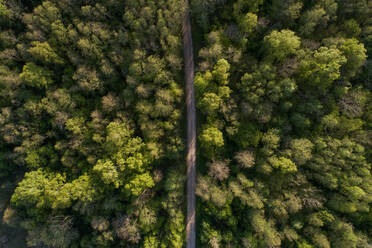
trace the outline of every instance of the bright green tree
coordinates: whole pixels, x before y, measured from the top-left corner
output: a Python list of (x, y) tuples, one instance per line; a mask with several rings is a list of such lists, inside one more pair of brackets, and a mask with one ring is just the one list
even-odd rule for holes
[(304, 82), (306, 82), (309, 86), (322, 89), (328, 89), (336, 79), (340, 78), (341, 74), (340, 69), (342, 65), (346, 64), (347, 60), (342, 54), (341, 51), (335, 48), (321, 47), (310, 56), (303, 59), (299, 67), (299, 79)]
[(290, 30), (283, 30), (279, 31), (275, 30), (268, 35), (264, 37), (265, 48), (268, 58), (280, 61), (284, 60), (287, 57), (296, 53), (299, 48), (301, 44), (300, 38), (296, 36), (294, 32)]
[(25, 82), (31, 86), (41, 88), (47, 87), (53, 83), (52, 75), (53, 75), (51, 71), (42, 67), (38, 66), (35, 64), (31, 62), (30, 62), (25, 65), (24, 64), (23, 70), (20, 76)]

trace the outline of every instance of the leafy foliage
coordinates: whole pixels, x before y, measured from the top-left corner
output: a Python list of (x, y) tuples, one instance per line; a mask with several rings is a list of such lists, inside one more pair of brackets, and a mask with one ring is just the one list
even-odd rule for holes
[[(369, 247), (371, 243), (371, 179), (370, 133), (370, 120), (365, 100), (366, 94), (370, 99), (370, 87), (365, 84), (368, 77), (363, 76), (363, 71), (370, 71), (366, 64), (367, 46), (361, 37), (360, 31), (369, 28), (363, 17), (365, 2), (324, 0), (314, 1), (291, 0), (287, 1), (238, 1), (214, 3), (213, 16), (209, 13), (208, 26), (197, 23), (206, 35), (198, 39), (204, 47), (200, 48), (195, 84), (200, 124), (198, 131), (200, 155), (198, 182), (196, 192), (198, 196), (198, 247)], [(228, 72), (223, 79), (229, 89), (228, 98), (221, 97), (212, 82), (217, 82), (213, 72), (223, 60), (229, 64)], [(195, 9), (196, 18), (207, 18)]]
[(184, 145), (181, 126), (183, 93), (182, 68), (182, 38), (180, 34), (184, 11), (183, 3), (178, 1), (84, 1), (50, 1), (0, 1), (0, 134), (0, 175), (4, 176), (13, 171), (27, 171), (15, 190), (10, 202), (22, 218), (21, 225), (28, 233), (27, 240), (28, 246), (77, 247), (181, 247), (184, 239), (183, 180), (179, 173), (174, 174), (172, 182), (177, 183), (177, 193), (162, 180), (168, 169), (181, 170), (184, 164), (177, 162), (183, 155)]
[[(31, 247), (139, 247), (154, 248), (183, 247), (185, 239), (185, 128), (182, 26), (187, 9), (184, 1), (171, 0), (83, 1), (32, 0), (26, 1), (0, 0), (0, 176), (3, 181), (16, 173), (18, 182), (10, 201), (11, 211), (18, 218), (19, 226), (27, 231), (27, 245)], [(372, 125), (371, 76), (372, 27), (369, 0), (333, 0), (271, 0), (190, 0), (196, 72), (194, 80), (198, 127), (197, 154), (197, 247), (293, 247), (304, 248), (319, 247), (362, 248), (371, 246), (372, 228), (371, 129)]]

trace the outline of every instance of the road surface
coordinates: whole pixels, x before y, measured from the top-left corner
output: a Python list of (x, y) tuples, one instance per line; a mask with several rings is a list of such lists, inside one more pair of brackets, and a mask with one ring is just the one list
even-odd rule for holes
[(184, 63), (186, 99), (187, 117), (187, 155), (186, 159), (187, 173), (187, 212), (186, 235), (186, 248), (195, 248), (196, 235), (195, 230), (195, 192), (196, 170), (196, 115), (195, 104), (194, 81), (194, 68), (193, 49), (191, 29), (189, 5), (188, 0), (185, 0), (186, 12), (183, 24), (183, 34), (184, 56)]

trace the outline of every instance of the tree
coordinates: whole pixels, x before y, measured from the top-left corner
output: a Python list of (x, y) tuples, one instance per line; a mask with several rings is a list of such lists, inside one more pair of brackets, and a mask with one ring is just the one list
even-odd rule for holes
[[(329, 203), (329, 207), (333, 210), (348, 214), (353, 213), (363, 212), (365, 208), (370, 200), (365, 197), (365, 188), (370, 184), (369, 180), (365, 181), (362, 178), (370, 176), (369, 167), (371, 167), (367, 164), (363, 155), (364, 149), (359, 145), (346, 138), (342, 140), (329, 138), (325, 139), (318, 139), (315, 144), (316, 156), (311, 159), (308, 167), (313, 171), (313, 175), (317, 182), (321, 184), (326, 188), (333, 190)], [(342, 173), (345, 177), (343, 181), (338, 180), (340, 173)], [(359, 164), (358, 169), (353, 167), (354, 162)], [(336, 167), (340, 165), (342, 169), (338, 171)], [(332, 154), (325, 155), (326, 153), (332, 151)], [(327, 165), (324, 161), (328, 161)]]
[[(182, 26), (187, 8), (184, 1), (174, 0), (80, 1), (62, 0), (0, 1), (0, 188), (15, 178), (20, 178), (4, 218), (6, 224), (16, 215), (16, 224), (27, 231), (27, 246), (104, 248), (109, 247), (183, 248), (185, 240), (185, 168), (184, 161), (185, 139), (183, 132), (184, 119)], [(367, 57), (371, 52), (371, 25), (368, 2), (364, 0), (235, 0), (190, 0), (196, 68), (195, 83), (198, 129), (198, 154), (196, 223), (200, 233), (197, 237), (197, 247), (349, 247), (354, 248), (368, 247), (372, 243), (371, 114), (371, 72)]]
[(201, 240), (204, 244), (209, 245), (206, 247), (216, 248), (220, 247), (220, 242), (222, 241), (222, 237), (220, 233), (216, 230), (212, 228), (210, 224), (206, 222), (204, 222), (200, 225), (204, 228), (201, 229), (203, 230), (201, 234)]
[(252, 146), (257, 147), (259, 143), (262, 136), (262, 134), (259, 129), (258, 126), (253, 123), (248, 123), (246, 124), (241, 124), (234, 138), (234, 141), (242, 148), (246, 148), (250, 146)]
[(152, 188), (155, 185), (153, 179), (151, 175), (147, 172), (147, 173), (137, 175), (127, 183), (124, 186), (124, 192), (131, 195), (135, 197), (138, 197), (144, 190), (148, 188)]
[(300, 17), (301, 10), (303, 6), (303, 1), (289, 0), (282, 1), (278, 0), (274, 0), (271, 6), (270, 13), (273, 17), (275, 21), (280, 21), (283, 25), (292, 26), (296, 20)]
[(268, 35), (264, 37), (264, 41), (267, 55), (269, 59), (271, 59), (279, 61), (283, 61), (287, 56), (295, 54), (299, 48), (301, 44), (300, 38), (296, 36), (294, 32), (290, 30), (283, 30), (279, 31), (275, 30)]
[(139, 241), (141, 237), (137, 226), (129, 217), (123, 216), (119, 216), (114, 220), (113, 225), (116, 232), (116, 234), (120, 239), (125, 240), (126, 240), (131, 243), (137, 244)]
[(39, 245), (43, 244), (55, 247), (61, 248), (65, 248), (69, 247), (77, 240), (78, 236), (78, 232), (73, 226), (73, 218), (70, 216), (54, 216), (48, 218), (47, 223), (43, 226), (38, 226), (36, 223), (24, 224), (25, 228), (29, 230), (29, 235), (27, 238), (27, 245)]
[(1, 22), (5, 21), (9, 18), (10, 14), (10, 13), (6, 6), (5, 5), (3, 0), (1, 0), (0, 3), (0, 20)]
[(86, 128), (83, 127), (85, 127), (84, 122), (85, 124), (85, 119), (82, 117), (75, 117), (68, 119), (66, 122), (66, 128), (67, 130), (72, 132), (75, 135), (82, 135), (86, 132)]
[(278, 169), (283, 173), (292, 173), (297, 171), (297, 167), (296, 166), (290, 159), (283, 157), (275, 157), (275, 156), (269, 158), (268, 161), (271, 165), (274, 168)]
[(237, 16), (241, 13), (243, 12), (249, 11), (254, 13), (258, 12), (260, 5), (264, 4), (263, 3), (263, 0), (255, 0), (248, 2), (243, 0), (239, 0), (235, 3), (234, 4), (234, 15)]
[(325, 28), (327, 27), (328, 22), (335, 19), (338, 6), (337, 2), (333, 0), (323, 0), (325, 1), (320, 1), (312, 8), (306, 11), (302, 16), (300, 20), (301, 25), (299, 31), (300, 34), (305, 36), (309, 36), (310, 35), (314, 32), (316, 27)]
[(321, 89), (325, 89), (329, 88), (336, 79), (340, 78), (341, 74), (340, 69), (342, 65), (346, 64), (347, 60), (337, 48), (320, 47), (319, 49), (312, 54), (312, 56), (306, 58), (300, 63), (298, 72), (299, 80), (308, 84), (309, 86)]
[(212, 157), (216, 155), (217, 155), (218, 150), (224, 145), (224, 141), (222, 132), (215, 127), (211, 126), (209, 127), (205, 127), (203, 128), (199, 137), (200, 144), (208, 156)]
[(257, 15), (252, 13), (248, 13), (241, 17), (241, 18), (239, 22), (239, 26), (241, 30), (245, 33), (249, 34), (254, 31), (257, 25)]
[(99, 177), (104, 183), (108, 185), (113, 184), (115, 188), (119, 188), (122, 183), (119, 179), (119, 174), (116, 167), (111, 160), (98, 160), (97, 164), (93, 167), (93, 171), (97, 173)]
[(270, 129), (263, 135), (262, 139), (263, 147), (261, 150), (266, 155), (270, 155), (274, 152), (273, 151), (279, 148), (279, 144), (280, 140), (279, 131), (278, 129)]
[(92, 218), (91, 225), (94, 230), (103, 231), (104, 231), (108, 229), (110, 224), (106, 217), (96, 216)]
[(53, 83), (52, 75), (53, 75), (51, 71), (37, 65), (31, 62), (30, 62), (25, 65), (24, 65), (22, 73), (20, 74), (20, 78), (25, 81), (25, 82), (31, 86), (41, 88), (47, 87), (51, 84)]
[(160, 240), (161, 244), (160, 247), (163, 248), (170, 246), (180, 248), (183, 246), (185, 237), (184, 236), (185, 227), (184, 222), (185, 218), (184, 213), (180, 208), (182, 204), (182, 197), (184, 190), (184, 185), (185, 179), (183, 175), (174, 169), (168, 172), (168, 176), (165, 182), (165, 187), (166, 195), (162, 202), (162, 206), (168, 215), (166, 228), (166, 232), (165, 238)]
[(279, 234), (273, 227), (273, 223), (269, 221), (266, 221), (264, 217), (258, 211), (254, 211), (251, 218), (251, 223), (254, 229), (258, 234), (259, 232), (259, 238), (261, 242), (265, 245), (272, 246), (277, 246), (281, 244), (281, 242)]
[(354, 38), (352, 37), (358, 38), (361, 33), (361, 29), (358, 23), (358, 22), (353, 19), (348, 19), (350, 20), (346, 20), (343, 25), (342, 28), (348, 38)]
[(292, 153), (292, 156), (297, 165), (304, 165), (312, 156), (312, 149), (314, 146), (310, 140), (306, 139), (295, 139), (291, 141), (290, 145)]
[(245, 150), (247, 151), (243, 151), (236, 153), (235, 157), (234, 157), (235, 159), (239, 164), (241, 166), (244, 168), (251, 168), (255, 163), (255, 158), (253, 152), (249, 150)]
[(350, 118), (354, 118), (361, 117), (363, 113), (363, 109), (364, 109), (366, 103), (367, 97), (364, 91), (356, 90), (355, 91), (351, 91), (349, 92), (345, 95), (339, 98), (338, 103), (337, 103), (340, 109), (340, 112)]
[(26, 174), (24, 180), (20, 182), (13, 195), (11, 201), (16, 206), (20, 206), (33, 209), (31, 208), (35, 207), (39, 209), (48, 208), (65, 208), (71, 206), (71, 198), (68, 191), (67, 193), (63, 188), (64, 184), (66, 180), (64, 176), (47, 172), (41, 169), (36, 170), (38, 171), (33, 171)]
[(367, 57), (366, 53), (366, 49), (365, 49), (363, 44), (358, 42), (358, 40), (354, 39), (347, 39), (340, 45), (339, 49), (348, 61), (343, 65), (342, 70), (346, 78), (352, 78), (358, 73), (362, 66), (365, 62)]
[(222, 59), (218, 60), (212, 72), (213, 79), (217, 82), (218, 85), (227, 85), (229, 76), (230, 64), (225, 59)]
[(48, 42), (43, 42), (43, 43), (36, 41), (32, 43), (33, 47), (29, 48), (28, 51), (36, 60), (42, 62), (40, 63), (53, 64), (63, 64), (64, 62), (62, 58), (60, 58), (49, 44)]
[(228, 163), (225, 161), (214, 161), (216, 162), (208, 163), (207, 166), (209, 167), (209, 171), (208, 175), (214, 179), (220, 180), (220, 181), (228, 178), (230, 169), (229, 170)]
[(101, 88), (103, 83), (100, 79), (99, 75), (95, 69), (93, 69), (86, 65), (79, 65), (79, 67), (77, 71), (73, 74), (72, 79), (76, 81), (77, 81), (78, 85), (84, 90), (91, 91), (97, 90)]
[(133, 132), (126, 123), (112, 122), (108, 124), (106, 128), (107, 132), (106, 141), (107, 146), (113, 150), (117, 149), (126, 145), (130, 137), (133, 133)]
[(214, 93), (205, 93), (203, 97), (198, 104), (200, 109), (205, 113), (211, 115), (212, 115), (219, 109), (222, 102), (222, 100), (219, 96)]

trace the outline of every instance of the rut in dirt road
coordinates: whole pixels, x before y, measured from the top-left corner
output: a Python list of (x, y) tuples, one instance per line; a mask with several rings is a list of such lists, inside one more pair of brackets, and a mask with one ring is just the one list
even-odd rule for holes
[(195, 248), (196, 235), (195, 230), (195, 192), (196, 170), (196, 115), (195, 104), (194, 81), (194, 67), (193, 50), (191, 29), (189, 5), (188, 0), (185, 0), (186, 12), (183, 25), (183, 36), (185, 72), (186, 96), (187, 118), (187, 155), (186, 159), (187, 171), (187, 212), (186, 235), (186, 248)]

